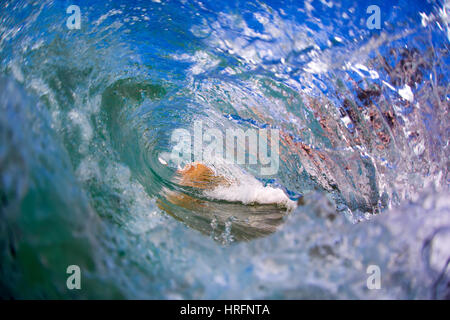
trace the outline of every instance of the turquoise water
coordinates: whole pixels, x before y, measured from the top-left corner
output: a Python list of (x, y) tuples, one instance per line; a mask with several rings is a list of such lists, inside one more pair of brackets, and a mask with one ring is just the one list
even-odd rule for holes
[[(448, 269), (450, 226), (448, 179), (448, 94), (449, 2), (397, 1), (307, 1), (278, 2), (160, 1), (3, 1), (0, 8), (0, 297), (5, 298), (132, 298), (194, 299), (262, 298), (448, 298), (450, 275)], [(175, 148), (171, 136), (175, 129), (191, 129), (197, 120), (207, 128), (228, 129), (270, 128), (280, 130), (280, 166), (275, 175), (263, 176), (258, 165), (217, 166), (222, 176), (238, 181), (241, 189), (205, 193), (182, 186), (175, 180), (177, 165), (164, 157)], [(77, 264), (82, 271), (81, 290), (68, 290), (66, 267)], [(375, 3), (381, 8), (382, 29), (368, 29), (366, 8)], [(378, 265), (381, 270), (381, 290), (369, 290), (366, 285), (368, 265)], [(68, 30), (66, 8), (75, 3), (81, 10), (81, 29)], [(170, 192), (190, 196), (198, 205), (185, 207), (167, 200)], [(261, 199), (273, 196), (275, 204), (261, 203)], [(298, 203), (291, 211), (279, 203)]]

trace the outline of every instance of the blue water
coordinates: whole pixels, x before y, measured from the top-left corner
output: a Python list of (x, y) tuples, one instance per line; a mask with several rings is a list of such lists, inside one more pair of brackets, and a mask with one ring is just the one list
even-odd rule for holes
[[(448, 105), (449, 23), (450, 5), (448, 1), (209, 1), (1, 1), (0, 15), (0, 298), (161, 298), (165, 299), (202, 298), (338, 298), (449, 298), (450, 214), (448, 167)], [(206, 196), (176, 183), (177, 164), (161, 159), (175, 148), (170, 136), (176, 128), (190, 129), (200, 119), (206, 128), (280, 129), (280, 168), (274, 176), (261, 175), (258, 166), (240, 165), (221, 172), (241, 181), (242, 192)], [(259, 186), (282, 190), (288, 200), (299, 204), (292, 212), (271, 205), (239, 203), (240, 196), (262, 198)], [(82, 290), (68, 290), (66, 267), (77, 264), (82, 270)], [(68, 30), (66, 8), (73, 4), (81, 8), (81, 29)], [(381, 289), (368, 290), (366, 270), (372, 264), (381, 269)], [(370, 4), (380, 7), (381, 29), (369, 29), (366, 24)], [(187, 195), (201, 206), (183, 207), (168, 200), (171, 193)]]

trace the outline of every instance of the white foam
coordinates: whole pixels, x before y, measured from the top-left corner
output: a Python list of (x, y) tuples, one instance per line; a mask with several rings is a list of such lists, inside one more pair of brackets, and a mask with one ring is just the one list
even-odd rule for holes
[(287, 208), (289, 210), (294, 210), (297, 204), (287, 196), (283, 190), (269, 186), (265, 186), (258, 180), (252, 176), (248, 175), (241, 175), (238, 181), (236, 181), (230, 185), (217, 187), (212, 190), (204, 191), (205, 195), (213, 199), (234, 202), (240, 202), (246, 205), (253, 204), (275, 204), (281, 207)]
[(408, 85), (405, 85), (403, 88), (398, 90), (398, 92), (402, 98), (410, 102), (412, 102), (414, 99), (414, 95), (411, 89)]

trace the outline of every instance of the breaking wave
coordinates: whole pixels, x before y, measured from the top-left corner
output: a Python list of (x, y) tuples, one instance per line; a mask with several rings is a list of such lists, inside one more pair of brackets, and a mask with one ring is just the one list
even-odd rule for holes
[[(4, 298), (389, 298), (449, 298), (449, 257), (450, 207), (448, 187), (449, 131), (448, 122), (449, 2), (399, 1), (382, 3), (382, 29), (368, 30), (366, 9), (373, 1), (288, 1), (282, 5), (276, 2), (214, 1), (91, 1), (82, 7), (81, 30), (67, 29), (66, 1), (5, 1), (0, 9), (0, 296)], [(279, 130), (279, 169), (273, 176), (261, 175), (260, 165), (219, 163), (214, 159), (204, 159), (214, 175), (230, 183), (203, 190), (180, 182), (180, 166), (167, 157), (176, 147), (171, 135), (177, 129), (191, 130), (196, 120), (223, 133), (228, 129)], [(66, 290), (66, 266), (77, 265), (83, 270), (83, 290), (76, 292)], [(366, 285), (368, 265), (378, 265), (382, 273), (382, 290), (369, 290)]]

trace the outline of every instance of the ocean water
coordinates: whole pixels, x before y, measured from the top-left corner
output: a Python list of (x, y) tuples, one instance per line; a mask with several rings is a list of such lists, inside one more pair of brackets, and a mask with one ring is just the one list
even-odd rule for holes
[[(448, 171), (449, 161), (449, 1), (343, 1), (321, 0), (293, 1), (105, 1), (69, 0), (17, 1), (3, 0), (0, 5), (0, 298), (74, 299), (97, 298), (204, 299), (371, 299), (450, 299), (450, 200)], [(176, 146), (172, 135), (176, 129), (190, 130), (200, 121), (206, 129), (279, 130), (279, 166), (274, 174), (264, 175), (259, 165), (225, 163), (209, 158), (203, 160), (232, 185), (207, 190), (192, 189), (176, 180), (180, 165), (168, 157)], [(69, 290), (66, 284), (70, 264), (81, 269), (81, 290)], [(81, 15), (80, 29), (68, 28), (68, 6), (79, 5)], [(369, 29), (367, 8), (373, 4), (380, 8), (380, 28)], [(369, 266), (378, 266), (381, 276), (381, 288), (368, 289)]]

